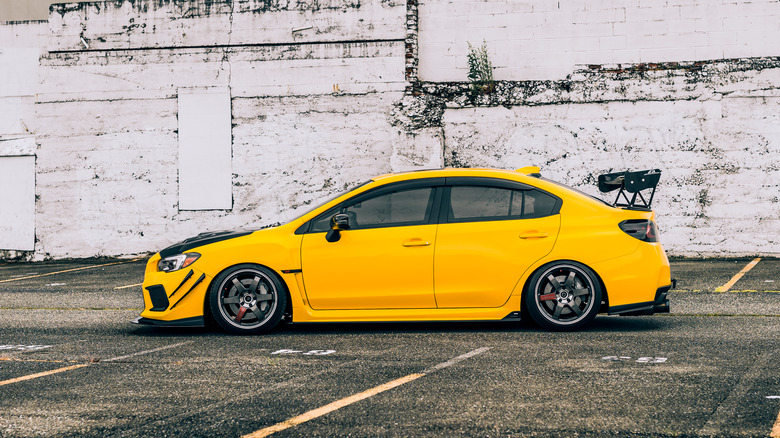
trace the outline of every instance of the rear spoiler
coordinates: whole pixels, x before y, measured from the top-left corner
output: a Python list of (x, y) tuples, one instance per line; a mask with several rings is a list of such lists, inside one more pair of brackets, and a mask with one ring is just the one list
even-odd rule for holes
[[(616, 207), (623, 207), (639, 209), (650, 209), (656, 187), (659, 181), (661, 173), (661, 169), (651, 169), (647, 170), (632, 172), (619, 172), (599, 175), (598, 180), (599, 190), (604, 193), (619, 190), (618, 194), (613, 205)], [(649, 196), (646, 200), (642, 192), (649, 189)], [(627, 193), (632, 193), (630, 200)]]

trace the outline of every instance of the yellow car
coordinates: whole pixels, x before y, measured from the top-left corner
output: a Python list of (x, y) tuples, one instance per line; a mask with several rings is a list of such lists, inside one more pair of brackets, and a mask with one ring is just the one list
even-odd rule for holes
[(166, 248), (148, 260), (143, 287), (145, 309), (135, 323), (168, 326), (201, 326), (213, 320), (226, 331), (239, 334), (257, 334), (269, 331), (283, 319), (294, 322), (512, 320), (528, 317), (547, 330), (576, 330), (591, 322), (598, 313), (639, 315), (670, 311), (666, 295), (672, 284), (669, 262), (660, 243), (650, 204), (661, 171), (621, 172), (599, 176), (601, 191), (619, 190), (614, 205), (541, 177), (538, 168), (528, 167), (517, 171), (486, 169), (440, 169), (379, 176), (328, 201), (284, 225), (255, 231), (205, 233)]

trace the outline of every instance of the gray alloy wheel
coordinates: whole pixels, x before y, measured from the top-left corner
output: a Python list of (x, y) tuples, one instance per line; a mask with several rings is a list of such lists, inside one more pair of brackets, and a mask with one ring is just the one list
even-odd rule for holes
[(224, 329), (229, 332), (239, 334), (259, 334), (271, 330), (280, 320), (286, 306), (287, 299), (286, 288), (272, 271), (262, 266), (245, 264), (235, 266), (218, 275), (212, 285), (209, 298), (211, 311), (216, 322)]
[(600, 284), (597, 279), (595, 273), (589, 268), (577, 262), (562, 261), (548, 264), (544, 266), (532, 275), (525, 292), (524, 299), (527, 310), (534, 321), (545, 329), (559, 331), (570, 331), (579, 329), (593, 320), (600, 309), (602, 293)]

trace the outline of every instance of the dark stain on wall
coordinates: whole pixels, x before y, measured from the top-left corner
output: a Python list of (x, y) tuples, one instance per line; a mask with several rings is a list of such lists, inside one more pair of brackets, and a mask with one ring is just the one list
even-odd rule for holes
[(613, 101), (661, 101), (692, 100), (724, 93), (718, 90), (724, 85), (739, 82), (763, 70), (780, 68), (780, 57), (701, 61), (686, 63), (656, 63), (626, 64), (611, 66), (592, 65), (574, 72), (561, 80), (497, 81), (492, 92), (475, 93), (469, 82), (416, 82), (407, 87), (406, 96), (396, 107), (394, 124), (410, 130), (441, 126), (441, 119), (445, 108), (537, 106), (576, 103), (603, 103)]

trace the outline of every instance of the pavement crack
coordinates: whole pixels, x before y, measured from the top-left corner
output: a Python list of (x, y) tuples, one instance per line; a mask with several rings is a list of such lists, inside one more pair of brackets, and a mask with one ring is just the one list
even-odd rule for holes
[(723, 426), (728, 425), (737, 414), (736, 412), (741, 405), (740, 402), (747, 394), (752, 387), (752, 382), (759, 378), (767, 368), (774, 355), (774, 352), (764, 352), (753, 364), (753, 366), (744, 373), (728, 395), (718, 406), (704, 426), (697, 431), (696, 435), (708, 437), (713, 436), (724, 436)]

